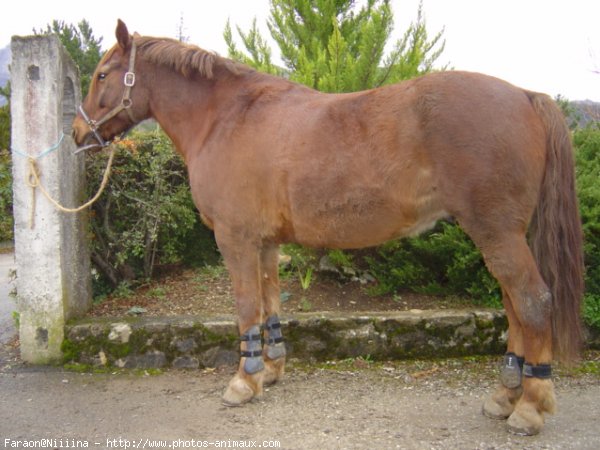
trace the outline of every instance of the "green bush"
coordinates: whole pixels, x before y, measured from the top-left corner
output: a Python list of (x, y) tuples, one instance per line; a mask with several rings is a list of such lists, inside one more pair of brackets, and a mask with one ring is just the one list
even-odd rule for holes
[(8, 150), (4, 150), (0, 148), (0, 242), (5, 241), (11, 241), (13, 238), (13, 222), (12, 199), (12, 172), (11, 157)]
[(12, 241), (14, 237), (13, 220), (12, 189), (12, 168), (10, 150), (10, 132), (11, 128), (10, 111), (10, 89), (9, 83), (5, 86), (0, 88), (0, 96), (5, 98), (8, 103), (0, 107), (0, 242), (5, 241)]
[(497, 307), (501, 306), (500, 290), (496, 282), (487, 271), (480, 253), (465, 233), (455, 224), (441, 221), (433, 230), (418, 238), (408, 238), (389, 242), (379, 247), (374, 255), (367, 258), (370, 272), (378, 281), (378, 285), (371, 291), (375, 294), (380, 294), (404, 290), (431, 295), (436, 295), (470, 297), (478, 304)]
[(280, 254), (286, 255), (290, 257), (289, 263), (285, 264), (280, 264), (279, 269), (279, 276), (284, 279), (293, 276), (298, 276), (301, 280), (304, 274), (311, 273), (311, 277), (313, 271), (318, 264), (318, 252), (314, 249), (291, 243), (292, 244), (283, 244), (280, 248)]
[(586, 269), (586, 291), (584, 299), (584, 317), (587, 323), (600, 329), (600, 126), (596, 125), (574, 132), (574, 143), (576, 150), (577, 178), (577, 186), (584, 233), (584, 246)]
[[(108, 284), (114, 288), (121, 283), (151, 277), (158, 266), (182, 263), (189, 265), (199, 265), (213, 262), (219, 258), (212, 234), (201, 222), (190, 195), (187, 173), (182, 159), (174, 150), (170, 141), (161, 131), (139, 131), (132, 134), (132, 138), (120, 141), (115, 158), (110, 182), (105, 193), (93, 207), (91, 226), (93, 232), (92, 247), (92, 260), (99, 276), (99, 286)], [(107, 154), (88, 156), (89, 195), (97, 191), (106, 163)]]

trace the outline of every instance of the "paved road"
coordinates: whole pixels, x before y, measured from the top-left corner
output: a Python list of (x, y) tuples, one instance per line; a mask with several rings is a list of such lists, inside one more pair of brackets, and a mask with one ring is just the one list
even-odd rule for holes
[(9, 273), (14, 267), (14, 255), (11, 253), (0, 253), (0, 344), (8, 343), (14, 336), (16, 332), (12, 315), (12, 313), (17, 309), (13, 298), (9, 296), (9, 292), (13, 289), (13, 283), (10, 284)]
[(265, 448), (278, 442), (283, 449), (557, 449), (597, 450), (600, 446), (600, 379), (597, 374), (561, 378), (557, 380), (558, 413), (547, 420), (546, 427), (540, 435), (532, 437), (513, 436), (506, 432), (504, 422), (487, 419), (480, 414), (482, 400), (496, 384), (486, 366), (496, 364), (490, 361), (481, 366), (470, 360), (453, 360), (433, 362), (396, 362), (377, 367), (364, 363), (351, 367), (329, 366), (325, 368), (296, 364), (279, 384), (269, 388), (264, 397), (240, 408), (226, 408), (220, 404), (220, 395), (232, 372), (231, 368), (208, 371), (184, 371), (170, 370), (158, 375), (128, 372), (96, 374), (67, 372), (57, 368), (29, 368), (15, 360), (15, 349), (7, 350), (13, 354), (4, 358), (4, 368), (0, 363), (0, 447), (14, 448), (16, 441), (51, 438), (57, 448), (73, 448), (75, 441), (86, 442), (89, 448), (146, 448), (160, 440), (166, 441), (159, 448), (183, 448), (199, 448), (198, 441), (206, 449), (233, 445), (234, 441)]

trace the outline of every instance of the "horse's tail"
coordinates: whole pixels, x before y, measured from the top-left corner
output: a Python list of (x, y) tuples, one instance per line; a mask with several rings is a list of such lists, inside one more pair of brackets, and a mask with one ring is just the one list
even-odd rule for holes
[(583, 332), (581, 324), (581, 301), (584, 290), (583, 236), (576, 194), (574, 160), (574, 154), (569, 130), (562, 112), (551, 98), (546, 95), (527, 92), (533, 107), (543, 123), (546, 130), (546, 165), (539, 198), (530, 227), (530, 241), (533, 254), (541, 274), (552, 294), (553, 312), (552, 316), (553, 352), (557, 359), (568, 363), (578, 357), (583, 341)]

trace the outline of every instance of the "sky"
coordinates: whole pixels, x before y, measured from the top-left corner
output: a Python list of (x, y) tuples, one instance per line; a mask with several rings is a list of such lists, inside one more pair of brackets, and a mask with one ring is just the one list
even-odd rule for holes
[[(486, 73), (506, 80), (521, 87), (547, 93), (553, 96), (560, 94), (570, 100), (600, 100), (600, 0), (423, 0), (423, 8), (428, 30), (431, 36), (442, 30), (446, 43), (445, 49), (438, 61), (440, 65), (448, 63), (451, 68)], [(103, 37), (103, 48), (107, 49), (115, 43), (114, 32), (117, 18), (124, 20), (131, 32), (136, 31), (143, 35), (178, 37), (180, 22), (183, 17), (183, 35), (189, 37), (190, 42), (225, 56), (227, 52), (222, 33), (227, 20), (247, 31), (255, 17), (260, 29), (268, 36), (266, 21), (269, 15), (269, 0), (171, 0), (155, 2), (144, 2), (105, 0), (100, 1), (22, 0), (11, 4), (10, 11), (5, 8), (0, 19), (0, 48), (10, 44), (11, 35), (31, 35), (33, 28), (42, 29), (54, 19), (76, 24), (84, 17), (90, 24), (96, 37)], [(399, 38), (410, 23), (416, 19), (419, 0), (391, 0), (395, 21), (393, 40)], [(276, 56), (276, 46), (272, 47)]]

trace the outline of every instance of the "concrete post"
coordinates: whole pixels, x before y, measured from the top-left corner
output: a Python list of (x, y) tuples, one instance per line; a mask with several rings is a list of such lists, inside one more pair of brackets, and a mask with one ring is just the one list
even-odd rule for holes
[[(87, 243), (87, 213), (70, 214), (56, 210), (38, 189), (33, 190), (28, 184), (30, 167), (27, 156), (35, 158), (42, 183), (53, 197), (66, 207), (78, 207), (85, 199), (85, 161), (83, 155), (74, 156), (75, 145), (71, 137), (71, 124), (81, 99), (78, 70), (56, 36), (12, 37), (11, 94), (14, 218), (15, 224), (15, 257), (17, 273), (17, 302), (20, 314), (20, 334), (21, 356), (27, 362), (42, 364), (62, 360), (61, 345), (64, 335), (64, 325), (67, 320), (88, 310), (91, 304), (91, 285), (89, 249)], [(47, 151), (57, 144), (56, 149)]]

